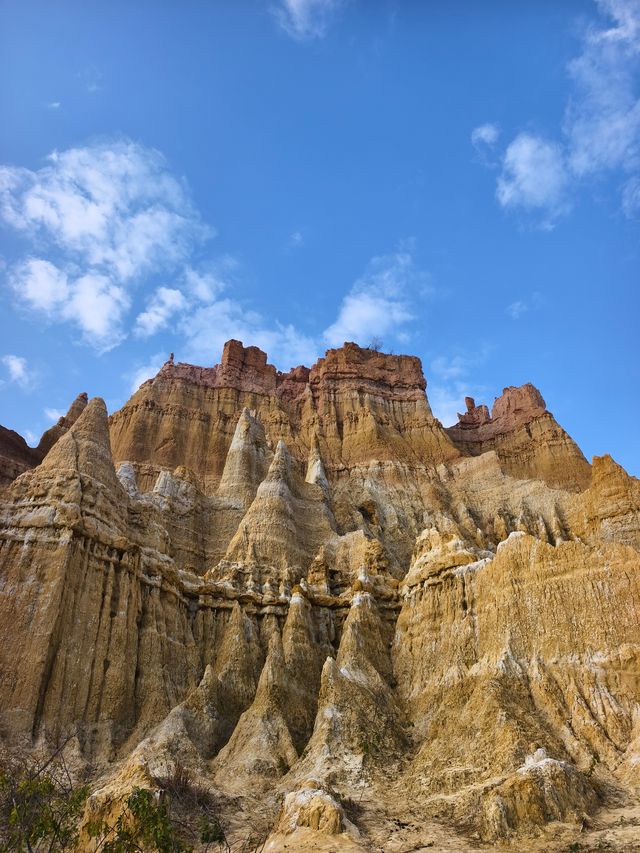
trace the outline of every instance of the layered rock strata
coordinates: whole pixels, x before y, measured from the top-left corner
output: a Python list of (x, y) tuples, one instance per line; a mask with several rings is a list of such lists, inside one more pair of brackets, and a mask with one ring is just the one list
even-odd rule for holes
[(542, 394), (532, 385), (528, 383), (520, 387), (507, 387), (495, 401), (490, 415), (486, 405), (476, 406), (473, 398), (465, 398), (467, 412), (458, 415), (459, 423), (447, 429), (447, 434), (462, 452), (476, 456), (491, 450), (495, 451), (505, 472), (521, 479), (542, 478), (550, 485), (579, 491), (588, 485), (590, 477), (589, 465), (575, 443), (548, 412)]
[(0, 733), (40, 741), (70, 732), (94, 784), (88, 814), (113, 814), (134, 784), (156, 789), (168, 766), (185, 765), (230, 808), (220, 818), (237, 840), (249, 824), (270, 836), (266, 850), (391, 850), (459, 831), (457, 850), (510, 840), (520, 851), (535, 837), (573, 839), (587, 817), (637, 795), (640, 760), (640, 484), (607, 456), (589, 466), (532, 386), (506, 389), (490, 413), (470, 400), (458, 426), (445, 430), (430, 411), (419, 360), (345, 345), (309, 368), (279, 374), (260, 350), (229, 341), (221, 365), (205, 369), (170, 361), (109, 419), (99, 398), (78, 405), (46, 440), (42, 463), (18, 475), (0, 497)]

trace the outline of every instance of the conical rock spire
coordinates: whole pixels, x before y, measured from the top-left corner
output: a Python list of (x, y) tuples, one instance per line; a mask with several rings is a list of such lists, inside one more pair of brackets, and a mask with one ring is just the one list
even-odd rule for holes
[(240, 414), (226, 459), (217, 494), (238, 501), (247, 509), (255, 498), (258, 487), (267, 474), (272, 454), (268, 447), (263, 427), (258, 418), (251, 414), (250, 410), (245, 406)]

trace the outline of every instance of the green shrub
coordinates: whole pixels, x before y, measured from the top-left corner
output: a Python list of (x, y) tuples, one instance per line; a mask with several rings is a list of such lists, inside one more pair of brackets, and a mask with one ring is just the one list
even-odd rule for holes
[(126, 805), (113, 826), (104, 823), (89, 825), (88, 834), (96, 843), (96, 849), (104, 853), (143, 853), (148, 850), (157, 853), (186, 853), (189, 849), (178, 839), (171, 823), (165, 802), (157, 800), (150, 790), (135, 788), (126, 800)]
[(72, 850), (78, 841), (78, 825), (89, 790), (88, 786), (74, 784), (63, 755), (65, 744), (47, 758), (18, 750), (4, 755), (0, 761), (0, 852), (5, 853), (46, 851), (50, 853)]

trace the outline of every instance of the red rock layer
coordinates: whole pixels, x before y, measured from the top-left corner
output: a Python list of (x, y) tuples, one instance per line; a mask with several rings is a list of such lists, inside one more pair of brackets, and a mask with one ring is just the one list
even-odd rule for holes
[(464, 455), (478, 456), (489, 451), (495, 451), (505, 472), (523, 479), (537, 478), (557, 487), (581, 490), (587, 487), (590, 481), (590, 467), (577, 445), (548, 412), (542, 395), (531, 383), (518, 387), (508, 386), (495, 401), (490, 415), (486, 405), (476, 406), (473, 398), (465, 398), (467, 412), (459, 415), (459, 423), (447, 429), (448, 436)]
[(42, 460), (36, 449), (29, 447), (23, 437), (16, 432), (0, 425), (0, 488), (6, 486), (22, 473), (38, 464)]
[[(225, 345), (221, 364), (207, 369), (169, 360), (154, 378), (146, 382), (125, 406), (111, 417), (111, 439), (116, 462), (127, 461), (137, 464), (140, 486), (147, 488), (159, 469), (183, 465), (193, 470), (208, 495), (217, 489), (239, 414), (243, 408), (257, 412), (272, 450), (282, 438), (294, 458), (304, 464), (316, 440), (328, 473), (374, 460), (433, 465), (460, 455), (432, 415), (425, 393), (426, 385), (419, 358), (387, 355), (349, 343), (330, 351), (310, 369), (300, 366), (286, 373), (278, 372), (261, 350), (231, 340)], [(142, 466), (151, 466), (146, 474)]]
[(44, 432), (36, 448), (30, 448), (18, 433), (0, 426), (0, 488), (9, 484), (22, 473), (35, 467), (40, 464), (48, 452), (57, 441), (76, 421), (86, 406), (88, 398), (86, 393), (81, 393), (72, 403), (66, 415), (60, 418), (55, 425)]

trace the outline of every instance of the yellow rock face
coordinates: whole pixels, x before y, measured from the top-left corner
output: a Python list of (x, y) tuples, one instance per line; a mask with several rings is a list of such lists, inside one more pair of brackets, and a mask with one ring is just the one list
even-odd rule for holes
[(491, 411), (469, 400), (458, 425), (447, 430), (432, 416), (418, 359), (389, 356), (347, 344), (312, 366), (278, 374), (260, 350), (230, 341), (220, 365), (205, 369), (170, 361), (109, 419), (103, 401), (78, 398), (64, 421), (42, 438), (42, 463), (10, 435), (2, 448), (0, 465), (6, 486), (0, 496), (0, 736), (40, 744), (72, 732), (78, 761), (94, 775), (87, 815), (113, 815), (134, 784), (157, 788), (165, 768), (181, 763), (219, 796), (222, 823), (237, 841), (255, 828), (271, 850), (477, 849), (503, 841), (517, 849), (566, 850), (594, 816), (634, 802), (640, 780), (640, 484), (607, 456), (589, 463), (553, 418), (533, 385), (506, 389)]

